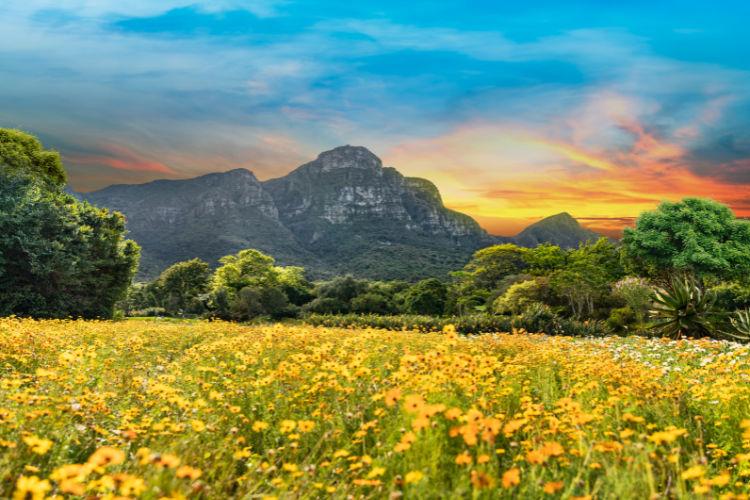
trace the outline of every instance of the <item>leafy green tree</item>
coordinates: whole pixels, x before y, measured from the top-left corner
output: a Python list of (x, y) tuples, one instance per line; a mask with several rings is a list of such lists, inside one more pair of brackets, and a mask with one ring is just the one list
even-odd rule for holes
[(389, 314), (393, 312), (393, 307), (388, 298), (388, 297), (381, 293), (374, 291), (369, 291), (365, 293), (354, 297), (351, 302), (351, 311), (357, 313), (385, 314)]
[(552, 291), (561, 297), (567, 300), (572, 315), (577, 318), (584, 316), (591, 316), (594, 311), (596, 304), (609, 294), (614, 283), (623, 276), (623, 272), (616, 244), (610, 242), (605, 238), (600, 238), (596, 243), (587, 242), (583, 243), (578, 248), (568, 251), (566, 268), (552, 272), (549, 277)]
[(279, 285), (281, 271), (274, 266), (275, 259), (254, 249), (241, 250), (237, 255), (230, 255), (223, 257), (218, 261), (223, 265), (216, 270), (212, 280), (213, 288), (222, 288), (226, 289), (231, 301), (244, 287), (256, 287), (260, 288)]
[(0, 168), (0, 301), (0, 315), (12, 314), (39, 317), (112, 317), (116, 301), (124, 297), (137, 267), (139, 248), (133, 241), (123, 239), (125, 227), (122, 215), (82, 203), (63, 193), (60, 186), (50, 186), (46, 179), (40, 179), (37, 175)]
[(492, 291), (498, 286), (503, 278), (512, 274), (517, 274), (529, 266), (524, 259), (529, 250), (512, 244), (502, 244), (482, 249), (476, 252), (461, 274), (454, 273), (454, 276), (458, 277), (460, 281), (464, 281), (470, 288)]
[(304, 277), (302, 268), (294, 267), (275, 267), (273, 258), (253, 249), (247, 249), (233, 255), (223, 257), (219, 260), (223, 265), (216, 270), (212, 280), (209, 304), (212, 314), (219, 317), (244, 320), (261, 315), (269, 315), (276, 318), (295, 315), (299, 309), (290, 301), (287, 290), (294, 294), (309, 293), (309, 284)]
[(56, 185), (63, 185), (68, 181), (58, 153), (44, 150), (40, 142), (34, 137), (18, 130), (0, 128), (0, 168), (10, 173), (19, 173), (33, 176)]
[(503, 314), (519, 314), (527, 310), (530, 306), (544, 302), (549, 292), (549, 280), (545, 277), (537, 277), (537, 278), (525, 281), (521, 281), (511, 285), (505, 294), (497, 298), (493, 304), (494, 311)]
[(567, 260), (567, 253), (558, 246), (546, 242), (532, 249), (527, 250), (523, 255), (523, 259), (529, 268), (527, 272), (536, 275), (545, 275), (557, 270), (562, 269), (566, 266)]
[(446, 303), (448, 291), (446, 285), (436, 278), (430, 278), (419, 282), (410, 288), (405, 297), (405, 305), (407, 312), (415, 314), (436, 315), (443, 315)]
[(731, 278), (746, 275), (750, 270), (750, 223), (738, 220), (728, 206), (712, 200), (701, 198), (685, 198), (679, 202), (664, 201), (654, 210), (641, 213), (634, 228), (626, 228), (622, 242), (622, 257), (627, 269), (640, 275), (658, 279), (666, 285), (672, 277), (685, 274), (695, 276), (699, 281), (709, 277)]
[(166, 299), (164, 306), (170, 314), (180, 313), (184, 316), (189, 304), (207, 289), (209, 281), (209, 267), (207, 263), (196, 258), (189, 261), (176, 263), (162, 273), (158, 280), (158, 286), (162, 289)]

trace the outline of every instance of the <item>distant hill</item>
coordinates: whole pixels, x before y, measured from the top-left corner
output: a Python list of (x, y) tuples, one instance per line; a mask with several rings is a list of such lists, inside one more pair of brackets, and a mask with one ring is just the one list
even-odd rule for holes
[(532, 248), (542, 243), (551, 242), (565, 249), (575, 248), (582, 242), (589, 240), (595, 241), (603, 236), (582, 226), (569, 214), (564, 212), (543, 219), (529, 226), (516, 236), (507, 238), (506, 240), (519, 246)]
[(547, 240), (567, 248), (587, 239), (597, 239), (599, 235), (583, 228), (566, 213), (538, 221), (514, 238), (491, 236), (470, 217), (446, 208), (436, 187), (429, 180), (405, 177), (393, 168), (383, 166), (380, 159), (364, 147), (342, 146), (320, 154), (317, 159), (301, 166), (283, 177), (261, 182), (248, 170), (240, 169), (183, 180), (162, 180), (133, 185), (115, 185), (89, 193), (75, 195), (94, 204), (125, 213), (130, 236), (143, 247), (139, 279), (153, 278), (174, 262), (200, 257), (215, 267), (220, 257), (248, 248), (256, 248), (274, 257), (280, 265), (298, 265), (306, 268), (313, 279), (348, 273), (373, 279), (396, 279), (415, 280), (434, 276), (441, 277), (462, 267), (477, 250), (503, 241), (530, 247)]

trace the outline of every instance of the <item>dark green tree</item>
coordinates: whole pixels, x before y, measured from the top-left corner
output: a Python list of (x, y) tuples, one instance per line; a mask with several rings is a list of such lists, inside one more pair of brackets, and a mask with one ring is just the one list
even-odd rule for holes
[(517, 274), (529, 266), (523, 259), (529, 250), (512, 244), (502, 244), (482, 249), (474, 253), (472, 258), (462, 272), (452, 274), (470, 288), (491, 291), (495, 289), (506, 276), (513, 274)]
[(196, 258), (189, 261), (176, 263), (162, 273), (158, 280), (158, 284), (166, 298), (164, 306), (169, 314), (181, 313), (184, 317), (189, 304), (207, 290), (209, 279), (209, 267), (207, 263)]
[(123, 217), (118, 213), (96, 208), (86, 203), (78, 203), (74, 198), (63, 193), (61, 187), (51, 187), (45, 179), (40, 180), (37, 176), (0, 168), (0, 292), (0, 315), (16, 314), (21, 316), (105, 318), (113, 316), (115, 303), (124, 297), (137, 267), (139, 248), (133, 241), (123, 239), (125, 228)]
[(405, 305), (407, 312), (415, 314), (438, 315), (442, 315), (444, 312), (448, 291), (446, 285), (436, 278), (431, 278), (419, 282), (410, 288), (405, 297)]
[(670, 283), (671, 278), (683, 275), (694, 276), (700, 281), (710, 277), (731, 278), (747, 275), (750, 270), (750, 223), (738, 220), (728, 206), (709, 199), (699, 198), (685, 198), (679, 202), (663, 201), (656, 210), (644, 212), (638, 217), (635, 228), (626, 228), (622, 242), (622, 259), (628, 271), (659, 280), (665, 286)]

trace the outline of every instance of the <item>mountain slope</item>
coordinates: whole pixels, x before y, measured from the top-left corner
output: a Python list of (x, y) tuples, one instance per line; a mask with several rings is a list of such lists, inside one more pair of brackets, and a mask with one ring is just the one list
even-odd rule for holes
[(342, 146), (320, 154), (317, 159), (301, 166), (283, 177), (261, 182), (248, 170), (240, 169), (183, 180), (163, 180), (137, 185), (116, 185), (77, 196), (90, 202), (126, 214), (129, 236), (143, 247), (139, 279), (151, 279), (173, 263), (198, 257), (216, 266), (220, 257), (248, 248), (255, 248), (274, 257), (280, 265), (298, 265), (306, 268), (313, 279), (348, 273), (373, 279), (397, 279), (416, 280), (428, 277), (445, 277), (448, 272), (462, 268), (476, 250), (503, 241), (530, 247), (547, 240), (567, 248), (598, 235), (582, 228), (567, 213), (541, 220), (513, 238), (491, 236), (470, 217), (446, 208), (436, 187), (429, 180), (405, 177), (393, 168), (383, 166), (379, 158), (364, 147)]
[(516, 236), (508, 238), (506, 240), (519, 246), (532, 248), (544, 242), (550, 242), (564, 249), (576, 248), (582, 242), (589, 240), (594, 242), (603, 236), (582, 226), (569, 214), (564, 212), (543, 219), (529, 226)]
[(139, 185), (116, 185), (80, 196), (92, 203), (125, 213), (130, 237), (143, 247), (139, 277), (152, 278), (173, 263), (199, 257), (215, 266), (220, 257), (248, 248), (255, 248), (272, 255), (288, 264), (300, 265), (307, 264), (317, 265), (317, 259), (299, 246), (291, 233), (278, 219), (278, 212), (272, 199), (252, 173), (242, 168), (227, 172), (210, 174), (187, 180), (161, 180)]
[(384, 168), (379, 158), (363, 147), (344, 146), (323, 153), (314, 161), (300, 167), (284, 177), (262, 183), (276, 202), (281, 222), (292, 231), (300, 245), (324, 260), (335, 273), (357, 272), (366, 277), (415, 279), (421, 276), (441, 275), (460, 266), (472, 252), (494, 241), (471, 217), (444, 208), (438, 189), (427, 180), (405, 177), (393, 168)]

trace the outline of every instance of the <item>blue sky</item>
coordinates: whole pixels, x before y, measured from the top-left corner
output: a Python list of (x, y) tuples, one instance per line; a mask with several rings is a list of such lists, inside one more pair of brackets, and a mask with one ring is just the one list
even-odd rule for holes
[(246, 166), (262, 179), (280, 176), (324, 150), (343, 144), (364, 145), (405, 174), (425, 177), (437, 183), (448, 205), (473, 215), (494, 232), (512, 233), (533, 219), (565, 210), (595, 225), (618, 224), (661, 199), (692, 195), (711, 196), (731, 204), (738, 214), (750, 214), (750, 44), (745, 33), (750, 7), (747, 3), (647, 2), (444, 2), (144, 1), (9, 0), (0, 4), (0, 126), (19, 128), (39, 136), (46, 146), (61, 151), (73, 188), (86, 191), (114, 183), (190, 177), (208, 172)]

